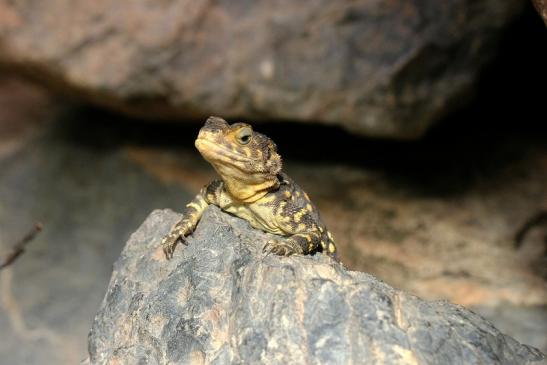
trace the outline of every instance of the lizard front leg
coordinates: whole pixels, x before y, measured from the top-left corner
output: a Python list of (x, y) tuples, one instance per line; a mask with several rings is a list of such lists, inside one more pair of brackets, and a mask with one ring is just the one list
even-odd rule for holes
[(209, 204), (218, 204), (218, 200), (219, 192), (222, 187), (222, 182), (219, 180), (215, 180), (203, 188), (200, 192), (191, 202), (187, 204), (181, 220), (173, 226), (168, 235), (164, 237), (161, 243), (164, 253), (167, 259), (172, 258), (174, 251), (179, 240), (185, 243), (185, 237), (192, 233), (200, 219), (204, 211)]

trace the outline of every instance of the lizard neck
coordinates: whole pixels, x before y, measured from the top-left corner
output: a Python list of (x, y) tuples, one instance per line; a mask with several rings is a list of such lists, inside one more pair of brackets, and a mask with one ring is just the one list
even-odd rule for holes
[(236, 200), (240, 202), (248, 203), (252, 203), (257, 201), (262, 198), (271, 191), (277, 189), (280, 183), (277, 179), (265, 181), (260, 183), (250, 184), (246, 182), (241, 182), (236, 180), (230, 179), (223, 179), (226, 191)]

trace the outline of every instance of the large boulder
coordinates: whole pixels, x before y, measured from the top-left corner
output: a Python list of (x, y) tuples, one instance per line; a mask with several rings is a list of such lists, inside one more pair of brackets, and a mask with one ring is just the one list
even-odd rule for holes
[(398, 138), (416, 138), (441, 117), (461, 102), (475, 81), (480, 67), (495, 55), (495, 45), (500, 31), (523, 6), (522, 0), (435, 0), (419, 1), (363, 0), (265, 1), (223, 0), (214, 2), (189, 0), (147, 1), (28, 0), (22, 1), (0, 0), (0, 63), (24, 72), (60, 89), (93, 102), (142, 116), (176, 119), (207, 116), (213, 114), (257, 120), (272, 119), (339, 124), (351, 131), (370, 136)]
[(462, 307), (445, 302), (428, 302), (395, 289), (367, 274), (348, 271), (341, 265), (324, 255), (293, 257), (264, 256), (261, 250), (269, 235), (250, 228), (246, 221), (225, 214), (215, 207), (209, 207), (187, 246), (178, 248), (173, 259), (166, 261), (161, 250), (160, 240), (181, 216), (168, 210), (153, 212), (138, 230), (132, 235), (115, 265), (110, 284), (89, 336), (89, 363), (94, 364), (200, 364), (204, 363), (225, 364), (318, 364), (543, 364), (546, 357), (535, 349), (521, 344), (500, 332), (484, 319)]

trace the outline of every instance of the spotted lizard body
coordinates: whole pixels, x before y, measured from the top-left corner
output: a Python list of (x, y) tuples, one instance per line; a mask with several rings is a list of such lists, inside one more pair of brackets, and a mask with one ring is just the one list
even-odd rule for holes
[(245, 220), (254, 228), (280, 236), (264, 244), (264, 251), (284, 256), (295, 254), (312, 254), (316, 252), (323, 252), (335, 258), (337, 253), (333, 238), (321, 220), (317, 209), (306, 193), (285, 174), (281, 172), (282, 162), (274, 142), (266, 136), (254, 131), (250, 125), (242, 123), (229, 124), (221, 118), (210, 117), (200, 131), (194, 145), (202, 155), (215, 169), (221, 178), (214, 180), (203, 188), (200, 192), (187, 206), (182, 218), (162, 241), (163, 249), (167, 258), (171, 258), (178, 241), (185, 242), (185, 238), (194, 230), (207, 206), (212, 203), (225, 211)]

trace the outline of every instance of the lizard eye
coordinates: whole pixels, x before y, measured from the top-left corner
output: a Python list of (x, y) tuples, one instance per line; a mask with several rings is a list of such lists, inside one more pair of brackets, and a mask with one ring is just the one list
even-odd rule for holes
[(237, 140), (239, 144), (244, 145), (248, 144), (251, 140), (253, 131), (250, 127), (242, 127), (237, 133)]

